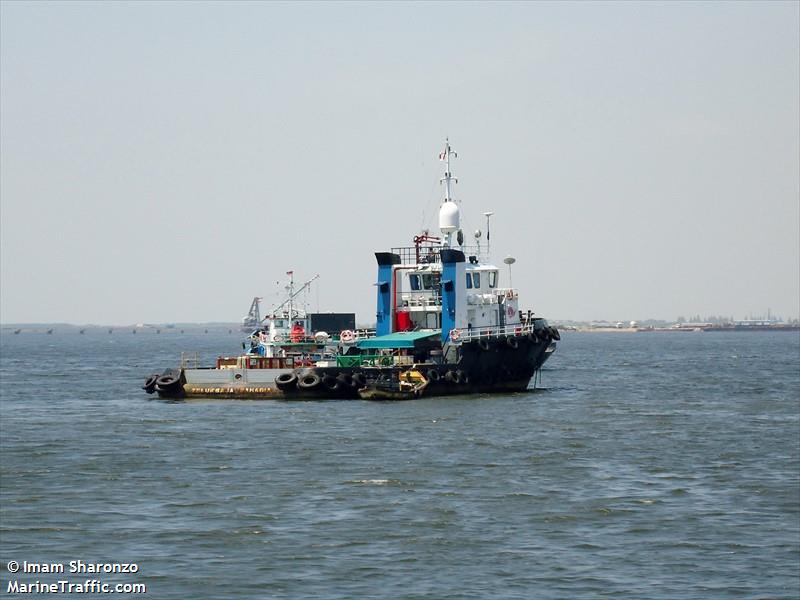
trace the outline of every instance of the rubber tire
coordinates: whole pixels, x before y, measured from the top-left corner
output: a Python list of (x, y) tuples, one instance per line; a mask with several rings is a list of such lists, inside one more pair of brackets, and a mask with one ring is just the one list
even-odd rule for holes
[(527, 335), (527, 339), (531, 342), (535, 344), (539, 342), (539, 339), (535, 332), (529, 332)]
[(552, 339), (559, 341), (561, 339), (559, 331), (554, 327), (550, 327)]
[(429, 381), (434, 383), (439, 381), (441, 377), (441, 376), (438, 370), (434, 369), (430, 369), (426, 374)]
[(516, 337), (512, 336), (508, 336), (506, 339), (506, 344), (512, 349), (517, 349), (519, 346), (519, 342)]
[(322, 383), (328, 391), (338, 391), (340, 387), (339, 381), (334, 377), (327, 374), (322, 377)]
[(179, 383), (179, 378), (172, 375), (162, 375), (157, 378), (156, 385), (165, 390)]
[(490, 344), (488, 339), (484, 338), (480, 338), (477, 343), (480, 349), (484, 351), (488, 351), (490, 348)]
[(355, 387), (364, 387), (366, 384), (366, 378), (363, 373), (357, 372), (352, 375), (353, 383)]
[(348, 373), (341, 373), (337, 376), (337, 380), (344, 388), (351, 387), (355, 387), (356, 385), (354, 382), (353, 377)]
[(156, 384), (159, 377), (159, 374), (154, 374), (148, 377), (142, 389), (146, 391), (146, 393), (150, 394), (154, 393)]
[(314, 389), (319, 386), (321, 382), (321, 379), (319, 375), (315, 373), (309, 373), (299, 378), (297, 386), (301, 389), (308, 390)]
[(294, 388), (298, 384), (298, 379), (296, 374), (292, 372), (288, 373), (283, 373), (279, 375), (275, 378), (275, 383), (277, 388), (283, 391)]

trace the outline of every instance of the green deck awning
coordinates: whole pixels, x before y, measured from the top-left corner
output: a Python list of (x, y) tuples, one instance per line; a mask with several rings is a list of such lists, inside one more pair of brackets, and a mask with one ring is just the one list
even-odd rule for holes
[(363, 349), (406, 349), (415, 348), (419, 341), (432, 337), (441, 335), (441, 330), (430, 330), (426, 331), (406, 332), (398, 332), (359, 341), (356, 346)]

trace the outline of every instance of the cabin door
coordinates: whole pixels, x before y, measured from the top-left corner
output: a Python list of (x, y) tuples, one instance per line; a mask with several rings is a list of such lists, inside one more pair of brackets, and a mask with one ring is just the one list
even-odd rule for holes
[(499, 294), (498, 299), (498, 324), (501, 328), (505, 326), (505, 297)]

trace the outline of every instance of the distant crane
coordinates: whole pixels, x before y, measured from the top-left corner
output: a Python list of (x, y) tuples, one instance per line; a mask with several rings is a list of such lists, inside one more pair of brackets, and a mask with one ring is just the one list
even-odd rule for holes
[(254, 297), (247, 315), (242, 318), (242, 323), (241, 330), (244, 332), (252, 332), (252, 330), (258, 327), (261, 321), (260, 310), (260, 303), (262, 299), (261, 297)]

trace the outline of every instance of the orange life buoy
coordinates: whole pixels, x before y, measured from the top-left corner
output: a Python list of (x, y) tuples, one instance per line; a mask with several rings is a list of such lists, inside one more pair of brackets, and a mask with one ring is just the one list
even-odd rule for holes
[(460, 331), (457, 329), (452, 329), (450, 332), (450, 339), (453, 341), (457, 341), (460, 337)]

